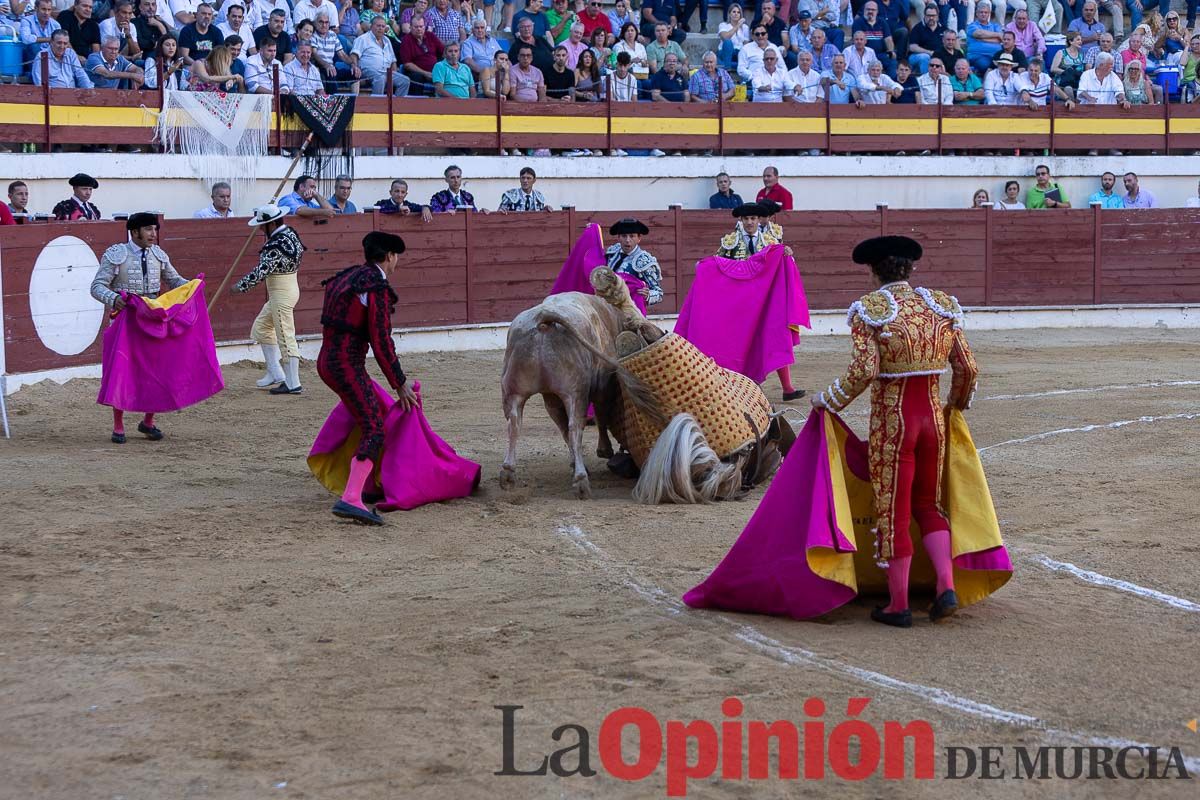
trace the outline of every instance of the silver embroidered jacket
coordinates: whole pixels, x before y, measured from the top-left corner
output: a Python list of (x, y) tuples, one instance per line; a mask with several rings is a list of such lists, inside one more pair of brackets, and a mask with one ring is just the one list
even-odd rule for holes
[(235, 284), (235, 291), (244, 292), (256, 285), (269, 275), (276, 274), (290, 274), (298, 272), (302, 255), (306, 249), (295, 231), (287, 225), (283, 225), (271, 233), (259, 253), (259, 265)]
[(91, 286), (90, 294), (99, 301), (111, 307), (121, 291), (147, 297), (157, 297), (164, 283), (168, 289), (176, 288), (188, 282), (175, 269), (166, 253), (156, 244), (144, 250), (131, 241), (110, 246), (104, 253), (96, 276)]
[(607, 264), (614, 272), (628, 274), (642, 281), (649, 291), (647, 305), (653, 305), (663, 301), (662, 278), (661, 269), (655, 257), (638, 246), (628, 256), (622, 252), (620, 244), (615, 244), (606, 249)]

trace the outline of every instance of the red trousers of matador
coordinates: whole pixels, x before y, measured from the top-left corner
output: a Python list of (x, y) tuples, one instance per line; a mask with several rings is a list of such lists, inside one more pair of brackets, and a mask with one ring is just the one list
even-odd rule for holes
[(939, 391), (939, 375), (929, 375), (877, 380), (872, 388), (869, 442), (869, 467), (876, 509), (879, 554), (883, 558), (904, 558), (913, 554), (913, 544), (909, 534), (910, 522), (915, 517), (922, 536), (950, 528), (941, 507), (942, 477), (946, 446), (945, 423)]
[(365, 366), (369, 342), (362, 337), (326, 328), (321, 349), (317, 361), (318, 374), (324, 383), (335, 392), (354, 418), (363, 434), (355, 454), (359, 459), (365, 458), (378, 463), (384, 441), (384, 410), (375, 392)]

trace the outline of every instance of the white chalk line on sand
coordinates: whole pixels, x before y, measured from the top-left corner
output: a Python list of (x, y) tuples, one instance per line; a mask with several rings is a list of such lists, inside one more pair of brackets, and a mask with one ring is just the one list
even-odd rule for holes
[[(808, 666), (830, 673), (845, 676), (864, 684), (897, 693), (965, 715), (1019, 728), (1038, 730), (1055, 739), (1081, 742), (1089, 745), (1119, 747), (1153, 747), (1146, 743), (1109, 737), (1102, 737), (1051, 727), (1035, 716), (1003, 709), (958, 695), (941, 688), (914, 683), (840, 661), (803, 648), (783, 644), (763, 633), (754, 626), (730, 619), (717, 611), (708, 617), (735, 628), (734, 638), (788, 666)], [(686, 608), (680, 600), (662, 588), (644, 583), (630, 569), (617, 567), (616, 562), (577, 525), (561, 525), (556, 528), (557, 533), (572, 543), (580, 552), (593, 558), (601, 571), (615, 578), (649, 603), (672, 616), (679, 616)], [(1200, 771), (1200, 758), (1184, 758), (1185, 767), (1192, 772)]]
[(1178, 597), (1123, 580), (1113, 578), (1091, 571), (1083, 569), (1071, 563), (1058, 561), (1041, 554), (1036, 554), (1031, 557), (1031, 561), (1049, 570), (1068, 574), (1080, 580), (1096, 585), (1114, 589), (1131, 594), (1178, 609), (1200, 614), (1200, 604)]
[(1098, 430), (1118, 429), (1129, 425), (1154, 423), (1163, 421), (1200, 419), (1200, 412), (1189, 412), (1176, 414), (1157, 416), (1143, 416), (1138, 418), (1104, 423), (1092, 424), (1080, 427), (1059, 429), (1048, 431), (1017, 439), (1007, 440), (980, 448), (978, 452), (983, 453), (989, 450), (1003, 446), (1024, 444), (1066, 434), (1090, 432)]
[(1069, 389), (1058, 389), (1029, 393), (987, 396), (980, 399), (992, 401), (1027, 399), (1065, 395), (1137, 389), (1178, 387), (1183, 386), (1200, 386), (1200, 380), (1180, 380), (1176, 381), (1150, 382), (1135, 384), (1125, 384)]

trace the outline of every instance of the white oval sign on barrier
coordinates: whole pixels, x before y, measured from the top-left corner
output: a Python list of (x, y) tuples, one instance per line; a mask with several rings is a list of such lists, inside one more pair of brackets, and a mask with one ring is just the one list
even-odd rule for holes
[(95, 339), (102, 323), (106, 307), (90, 296), (90, 287), (100, 265), (95, 254), (85, 242), (75, 236), (61, 236), (52, 240), (43, 248), (36, 261), (30, 278), (29, 295), (30, 310), (35, 329), (42, 343), (51, 350), (62, 355), (75, 355), (87, 349)]

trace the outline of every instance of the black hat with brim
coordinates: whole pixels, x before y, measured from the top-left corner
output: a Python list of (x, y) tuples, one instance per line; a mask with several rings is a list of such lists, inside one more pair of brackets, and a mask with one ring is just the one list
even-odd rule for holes
[(406, 250), (404, 241), (399, 235), (378, 231), (372, 231), (365, 235), (362, 241), (363, 249), (372, 249), (382, 251), (386, 253), (402, 253)]
[(759, 217), (764, 215), (764, 210), (759, 203), (744, 203), (732, 209), (732, 216), (736, 218), (742, 218), (750, 216)]
[(159, 227), (160, 224), (157, 215), (146, 212), (139, 212), (131, 214), (127, 219), (126, 222), (127, 231), (132, 232), (145, 227)]
[(766, 199), (761, 199), (757, 204), (760, 208), (762, 216), (772, 216), (782, 210), (782, 205), (772, 200)]
[(861, 242), (853, 249), (852, 258), (855, 263), (867, 265), (874, 265), (879, 263), (889, 256), (893, 256), (914, 261), (921, 259), (923, 251), (921, 245), (915, 240), (905, 236), (892, 235), (872, 238)]
[(96, 179), (91, 176), (84, 173), (78, 173), (69, 179), (69, 185), (73, 187), (89, 187), (93, 189), (98, 189), (98, 183)]
[(612, 225), (609, 230), (610, 235), (618, 235), (635, 233), (641, 235), (648, 235), (649, 231), (648, 227), (640, 221), (634, 218), (623, 218)]

